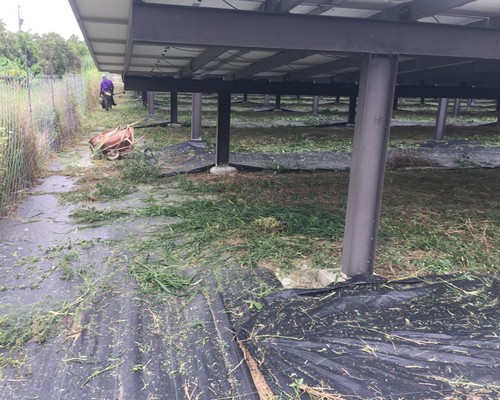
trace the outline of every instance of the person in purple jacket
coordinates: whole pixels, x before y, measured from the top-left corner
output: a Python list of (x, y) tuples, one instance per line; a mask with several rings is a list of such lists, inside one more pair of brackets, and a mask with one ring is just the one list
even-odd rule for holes
[(102, 75), (102, 80), (100, 84), (100, 97), (103, 98), (104, 94), (104, 92), (110, 92), (111, 94), (111, 104), (116, 107), (116, 104), (114, 100), (114, 86), (112, 81), (105, 76), (107, 75)]

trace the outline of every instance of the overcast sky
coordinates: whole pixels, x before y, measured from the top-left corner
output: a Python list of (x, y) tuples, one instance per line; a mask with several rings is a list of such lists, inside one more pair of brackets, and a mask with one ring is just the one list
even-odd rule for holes
[(20, 13), (23, 20), (22, 30), (33, 33), (40, 33), (55, 32), (67, 39), (74, 33), (83, 41), (83, 37), (70, 6), (68, 0), (0, 0), (0, 18), (5, 24), (8, 31), (18, 31), (18, 4), (20, 7)]

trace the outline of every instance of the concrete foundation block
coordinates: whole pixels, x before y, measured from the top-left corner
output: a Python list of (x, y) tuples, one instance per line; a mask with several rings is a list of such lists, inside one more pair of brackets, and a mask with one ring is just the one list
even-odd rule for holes
[(216, 165), (210, 169), (210, 173), (212, 174), (219, 175), (224, 175), (233, 174), (237, 172), (237, 169), (234, 167), (227, 165)]
[(346, 280), (347, 278), (341, 271), (333, 269), (323, 269), (318, 271), (318, 281), (321, 286), (325, 287), (333, 283), (342, 282)]

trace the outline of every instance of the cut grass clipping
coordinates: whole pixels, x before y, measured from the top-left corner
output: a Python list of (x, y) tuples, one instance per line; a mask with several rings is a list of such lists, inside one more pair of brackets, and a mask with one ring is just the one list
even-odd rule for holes
[(83, 224), (95, 225), (102, 224), (106, 222), (111, 222), (114, 220), (122, 218), (129, 215), (129, 213), (125, 211), (117, 210), (99, 210), (94, 207), (90, 207), (77, 210), (69, 215), (78, 223)]
[[(0, 317), (0, 349), (9, 348), (23, 345), (30, 340), (34, 340), (38, 343), (42, 343), (54, 335), (65, 316), (64, 312), (57, 312), (33, 308), (31, 309), (26, 309), (22, 313), (18, 308), (9, 313)], [(66, 309), (63, 306), (55, 308)]]
[(146, 263), (135, 260), (132, 264), (130, 270), (131, 274), (135, 277), (143, 292), (149, 294), (160, 292), (164, 292), (168, 294), (177, 295), (182, 295), (187, 288), (193, 285), (193, 278), (183, 277), (173, 271), (173, 267), (158, 263), (148, 265)]

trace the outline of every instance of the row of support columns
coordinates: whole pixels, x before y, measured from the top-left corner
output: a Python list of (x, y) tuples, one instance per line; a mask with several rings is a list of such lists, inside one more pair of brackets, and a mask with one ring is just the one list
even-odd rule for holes
[[(349, 103), (349, 123), (354, 125), (353, 147), (349, 183), (341, 272), (350, 277), (360, 274), (373, 274), (375, 253), (381, 206), (387, 152), (394, 100), (398, 63), (398, 56), (366, 54), (363, 60), (358, 97), (352, 96)], [(217, 97), (216, 167), (227, 167), (229, 163), (231, 92), (220, 92)], [(192, 140), (201, 139), (201, 119), (202, 97), (201, 93), (192, 93)], [(443, 136), (449, 99), (442, 99), (439, 106), (436, 139), (441, 140)], [(313, 113), (318, 111), (319, 97), (315, 96), (313, 100)], [(279, 105), (280, 96), (277, 96), (276, 104)], [(175, 95), (175, 108), (177, 108), (177, 99)], [(266, 103), (270, 97), (266, 94)]]
[[(171, 119), (170, 124), (178, 124), (178, 96), (177, 92), (170, 92), (170, 111)], [(154, 110), (155, 96), (153, 91), (142, 92), (143, 102), (147, 106), (148, 114), (150, 116), (154, 114)]]
[[(355, 125), (347, 207), (342, 264), (342, 272), (348, 276), (373, 273), (375, 251), (380, 213), (385, 167), (397, 71), (398, 57), (390, 55), (366, 55), (363, 65), (360, 84), (358, 111)], [(229, 164), (230, 117), (231, 101), (231, 93), (218, 93), (216, 155), (216, 166)], [(356, 98), (350, 100), (350, 108), (356, 108)]]
[[(200, 140), (201, 136), (202, 93), (193, 93), (192, 98), (191, 140)], [(438, 112), (436, 122), (435, 140), (443, 140), (444, 136), (448, 108), (449, 106), (449, 99), (443, 98), (439, 100)], [(178, 124), (178, 96), (177, 92), (170, 92), (170, 106), (171, 124)], [(357, 96), (350, 96), (349, 100), (348, 125), (354, 125), (357, 105)], [(154, 114), (154, 92), (144, 92), (145, 96), (143, 99), (147, 107), (149, 116)], [(319, 115), (319, 96), (313, 96), (312, 115)], [(453, 116), (459, 115), (460, 109), (460, 99), (456, 98), (454, 102)], [(276, 96), (276, 108), (280, 108), (280, 95)], [(393, 110), (397, 108), (397, 99), (394, 97), (393, 106)], [(265, 95), (265, 104), (269, 106), (269, 95)], [(500, 121), (500, 109), (497, 101), (497, 108), (499, 111), (497, 119)], [(468, 99), (469, 108), (473, 100)]]

